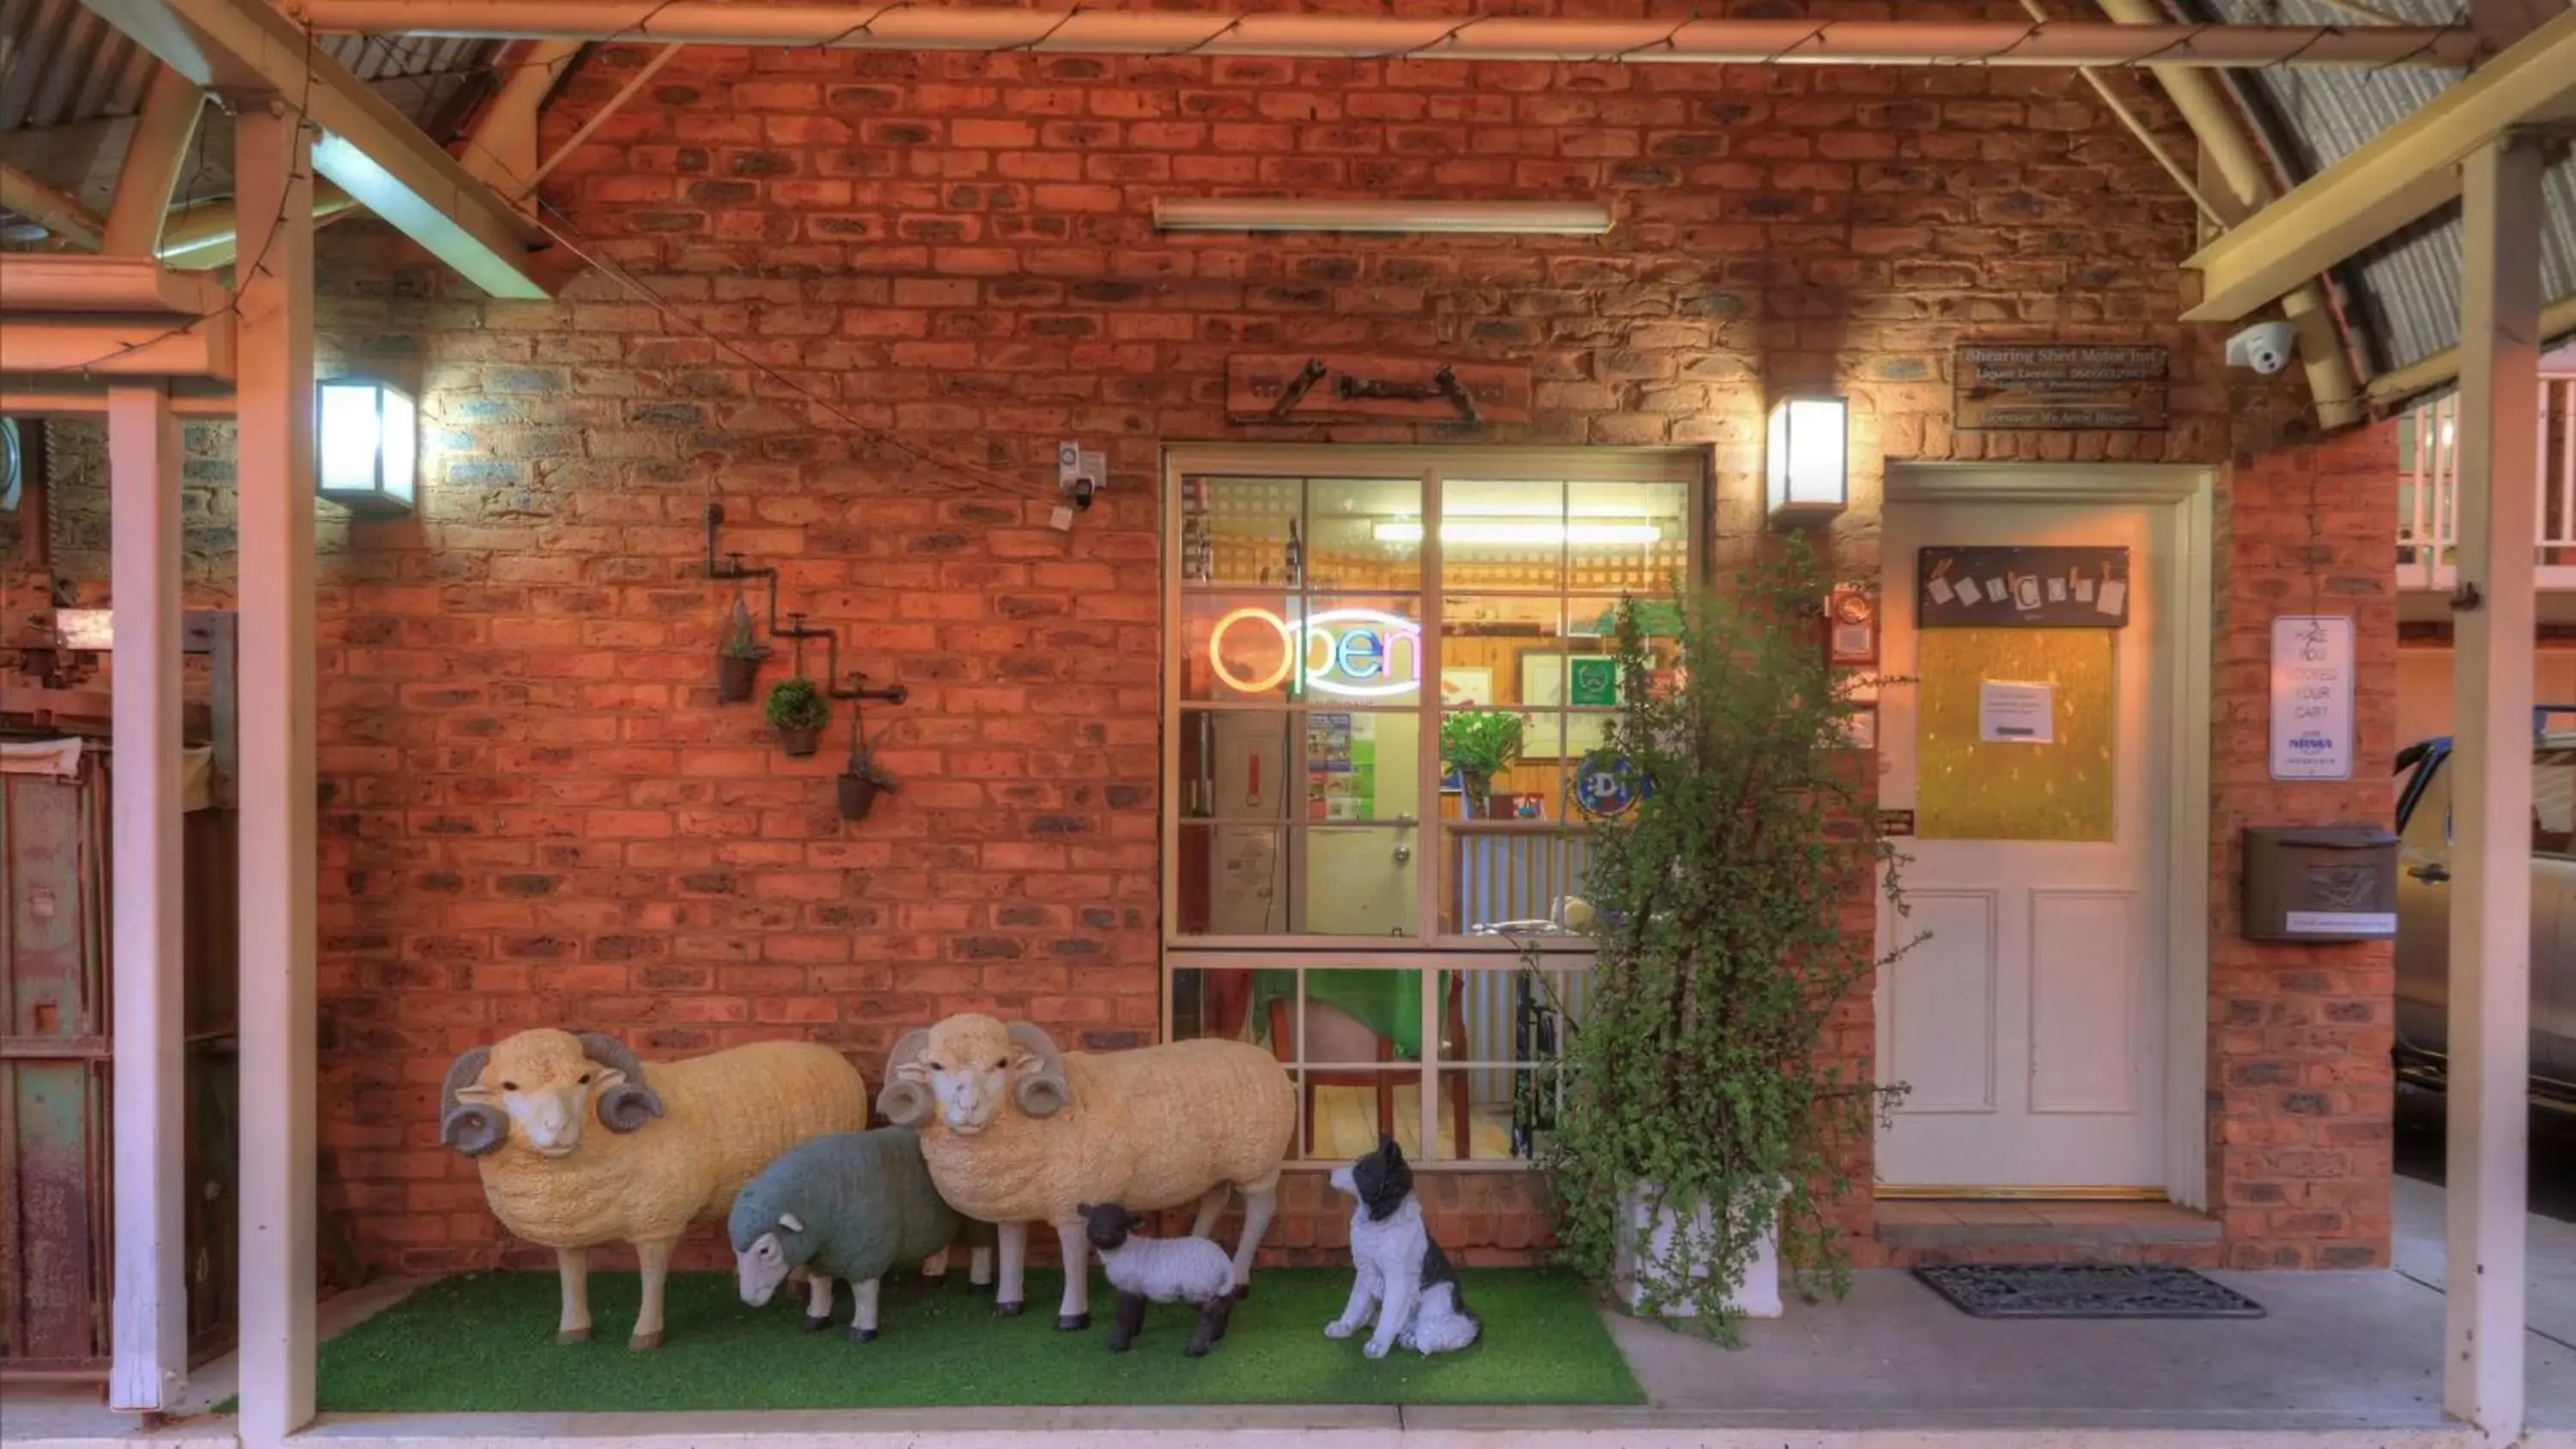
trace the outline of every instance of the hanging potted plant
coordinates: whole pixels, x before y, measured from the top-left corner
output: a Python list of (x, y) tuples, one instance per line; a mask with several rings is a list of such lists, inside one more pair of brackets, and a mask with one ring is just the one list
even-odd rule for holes
[(880, 793), (894, 790), (895, 782), (875, 762), (865, 740), (862, 706), (854, 701), (850, 750), (844, 771), (836, 780), (836, 792), (840, 813), (845, 820), (860, 821), (868, 815)]
[(756, 636), (752, 617), (743, 598), (736, 596), (719, 647), (719, 703), (741, 703), (751, 699), (760, 663), (771, 652)]
[(1780, 558), (1753, 566), (1729, 596), (1688, 599), (1662, 658), (1649, 657), (1634, 602), (1620, 610), (1621, 679), (1660, 681), (1656, 687), (1626, 690), (1604, 751), (1646, 785), (1630, 808), (1594, 820), (1584, 902), (1596, 948), (1590, 995), (1567, 1043), (1568, 1090), (1549, 1155), (1556, 1177), (1559, 1240), (1570, 1260), (1640, 1314), (1688, 1317), (1719, 1341), (1734, 1342), (1741, 1317), (1777, 1315), (1780, 1264), (1806, 1294), (1848, 1286), (1847, 1258), (1825, 1209), (1848, 1188), (1829, 1146), (1863, 1132), (1904, 1091), (1858, 1078), (1824, 1049), (1835, 1007), (1899, 953), (1847, 928), (1854, 904), (1880, 888), (1902, 919), (1895, 857), (1857, 796), (1858, 764), (1844, 733), (1855, 706), (1814, 631), (1827, 582), (1802, 539), (1791, 539)]
[(765, 717), (777, 734), (785, 754), (791, 757), (806, 757), (816, 753), (820, 732), (830, 719), (830, 702), (811, 681), (800, 676), (781, 682), (773, 687), (765, 703)]
[(1443, 764), (1460, 776), (1467, 818), (1510, 819), (1516, 802), (1510, 794), (1495, 796), (1491, 790), (1492, 779), (1519, 759), (1523, 745), (1524, 718), (1519, 713), (1503, 710), (1472, 710), (1453, 714), (1444, 720), (1439, 736)]

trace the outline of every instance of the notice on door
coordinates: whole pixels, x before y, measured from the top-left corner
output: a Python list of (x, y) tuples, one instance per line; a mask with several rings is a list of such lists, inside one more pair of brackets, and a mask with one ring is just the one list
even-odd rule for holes
[(2273, 621), (2271, 643), (2270, 772), (2274, 780), (2343, 781), (2352, 778), (2354, 746), (2355, 625), (2349, 616), (2278, 616)]
[(2054, 742), (2053, 688), (2050, 684), (1987, 680), (1979, 683), (1979, 740), (1988, 743), (2014, 743), (2047, 744)]

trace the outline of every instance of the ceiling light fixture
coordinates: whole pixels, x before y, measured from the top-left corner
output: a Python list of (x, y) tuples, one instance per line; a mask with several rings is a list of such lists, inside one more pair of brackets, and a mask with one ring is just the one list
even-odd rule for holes
[(1316, 200), (1285, 198), (1164, 198), (1154, 201), (1154, 226), (1163, 231), (1334, 231), (1347, 232), (1600, 235), (1609, 232), (1613, 220), (1608, 204), (1597, 202), (1555, 202)]

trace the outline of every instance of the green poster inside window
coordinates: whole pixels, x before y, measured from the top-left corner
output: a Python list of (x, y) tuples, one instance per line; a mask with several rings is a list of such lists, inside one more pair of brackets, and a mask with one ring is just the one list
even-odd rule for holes
[(1614, 657), (1578, 657), (1570, 659), (1569, 703), (1578, 707), (1614, 707), (1617, 703), (1617, 680), (1618, 660)]

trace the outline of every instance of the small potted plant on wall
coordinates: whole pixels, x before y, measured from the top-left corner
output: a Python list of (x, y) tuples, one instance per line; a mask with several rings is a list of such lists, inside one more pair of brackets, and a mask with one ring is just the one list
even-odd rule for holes
[(852, 749), (844, 771), (836, 780), (837, 798), (843, 819), (856, 822), (867, 817), (880, 793), (892, 791), (896, 783), (875, 762), (870, 751), (859, 739), (854, 728)]
[(770, 650), (757, 639), (751, 614), (743, 600), (738, 596), (734, 601), (719, 648), (719, 683), (718, 698), (720, 703), (741, 703), (751, 699), (760, 663)]
[(1492, 790), (1492, 780), (1519, 759), (1523, 745), (1524, 718), (1518, 713), (1505, 710), (1471, 710), (1450, 715), (1443, 722), (1439, 736), (1443, 764), (1459, 773), (1467, 818), (1510, 819), (1514, 802), (1510, 795), (1496, 796)]
[(773, 687), (765, 703), (766, 720), (777, 733), (785, 754), (791, 757), (806, 757), (816, 753), (820, 732), (830, 719), (830, 702), (811, 681), (800, 676), (781, 682)]
[(1777, 1315), (1780, 1263), (1792, 1265), (1794, 1287), (1844, 1290), (1848, 1263), (1827, 1209), (1847, 1188), (1836, 1144), (1858, 1140), (1904, 1088), (1875, 1085), (1865, 1063), (1835, 1057), (1826, 1039), (1837, 1006), (1895, 958), (1852, 918), (1875, 888), (1903, 919), (1894, 857), (1858, 793), (1867, 758), (1846, 745), (1850, 685), (1835, 676), (1817, 630), (1827, 581), (1802, 539), (1791, 539), (1778, 557), (1752, 566), (1728, 595), (1685, 600), (1666, 659), (1650, 658), (1634, 602), (1619, 613), (1620, 679), (1655, 683), (1625, 690), (1604, 754), (1644, 782), (1634, 806), (1594, 820), (1584, 900), (1597, 946), (1589, 999), (1567, 1041), (1568, 1094), (1552, 1146), (1560, 1240), (1569, 1259), (1638, 1313), (1691, 1319), (1712, 1337), (1734, 1343), (1741, 1317)]

